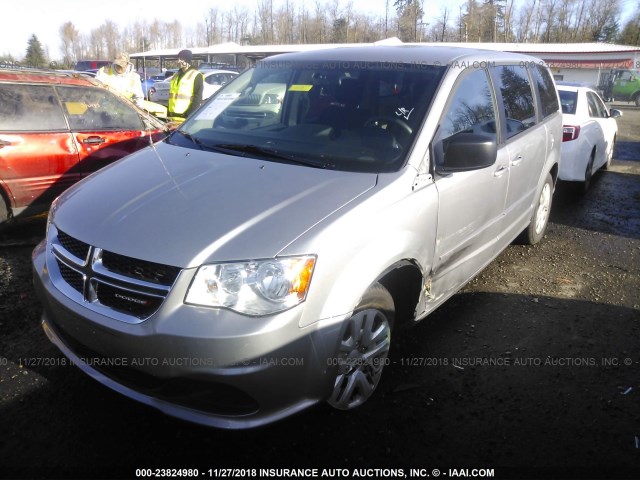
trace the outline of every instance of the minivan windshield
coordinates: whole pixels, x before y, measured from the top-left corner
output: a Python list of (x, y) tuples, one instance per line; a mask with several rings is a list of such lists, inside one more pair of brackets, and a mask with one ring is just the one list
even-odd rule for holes
[(208, 150), (278, 162), (347, 171), (380, 173), (398, 170), (403, 164), (446, 68), (422, 64), (367, 62), (317, 62), (311, 63), (273, 60), (259, 62), (220, 90), (170, 138), (169, 142), (196, 149)]

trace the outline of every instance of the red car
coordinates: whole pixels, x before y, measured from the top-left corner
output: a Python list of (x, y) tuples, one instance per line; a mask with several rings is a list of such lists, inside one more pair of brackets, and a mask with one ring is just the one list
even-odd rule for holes
[(164, 138), (167, 132), (164, 124), (138, 108), (131, 102), (106, 89), (102, 84), (91, 78), (75, 74), (46, 71), (12, 70), (0, 69), (0, 223), (22, 214), (28, 215), (46, 210), (54, 198), (71, 185), (102, 167)]

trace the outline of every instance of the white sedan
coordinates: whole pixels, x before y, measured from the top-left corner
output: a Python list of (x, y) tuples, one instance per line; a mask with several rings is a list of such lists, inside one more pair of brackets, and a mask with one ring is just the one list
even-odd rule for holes
[(593, 173), (602, 167), (608, 168), (611, 162), (617, 133), (617, 126), (616, 117), (623, 116), (621, 111), (614, 109), (609, 110), (598, 93), (593, 89), (587, 86), (559, 82), (557, 85), (563, 113), (563, 130), (562, 161), (560, 162), (559, 177), (562, 180), (582, 183), (583, 190), (587, 191)]
[[(239, 74), (233, 71), (219, 70), (208, 70), (203, 73), (204, 77), (203, 90), (203, 101), (207, 99), (225, 84)], [(153, 88), (150, 92), (150, 97), (151, 101), (164, 105), (168, 104), (170, 84), (173, 77), (169, 77), (163, 81), (154, 84)]]

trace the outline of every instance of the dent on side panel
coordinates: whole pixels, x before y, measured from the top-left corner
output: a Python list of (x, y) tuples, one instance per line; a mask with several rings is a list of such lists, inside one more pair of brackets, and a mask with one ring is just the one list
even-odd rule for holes
[[(306, 318), (305, 322), (348, 314), (353, 310), (362, 294), (373, 282), (379, 280), (398, 265), (413, 265), (422, 270), (423, 279), (432, 267), (437, 223), (437, 192), (434, 184), (426, 185), (415, 192), (412, 188), (416, 172), (408, 170), (402, 177), (385, 186), (380, 193), (385, 198), (379, 197), (362, 209), (356, 208), (337, 221), (327, 232), (317, 239), (317, 245), (323, 246), (318, 253), (318, 269), (314, 274), (311, 287), (323, 292), (321, 297), (308, 296), (305, 315), (313, 313), (313, 318)], [(325, 265), (339, 265), (338, 269), (324, 272), (321, 267)]]

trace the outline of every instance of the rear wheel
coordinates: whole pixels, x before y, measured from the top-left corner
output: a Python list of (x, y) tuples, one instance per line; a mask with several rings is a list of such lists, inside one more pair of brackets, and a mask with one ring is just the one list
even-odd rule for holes
[(591, 156), (587, 165), (585, 172), (585, 179), (582, 183), (582, 191), (583, 193), (587, 192), (590, 186), (593, 173), (593, 167), (595, 156), (595, 150)]
[(386, 363), (390, 345), (390, 335), (395, 311), (393, 299), (388, 291), (381, 285), (377, 283), (369, 288), (349, 319), (345, 321), (341, 338), (335, 357), (338, 364), (333, 390), (328, 400), (329, 404), (337, 409), (348, 410), (360, 406), (372, 396), (380, 380), (383, 369)]
[(613, 157), (614, 149), (615, 147), (616, 137), (614, 136), (607, 158), (607, 160), (603, 166), (603, 170), (607, 170), (610, 168)]

